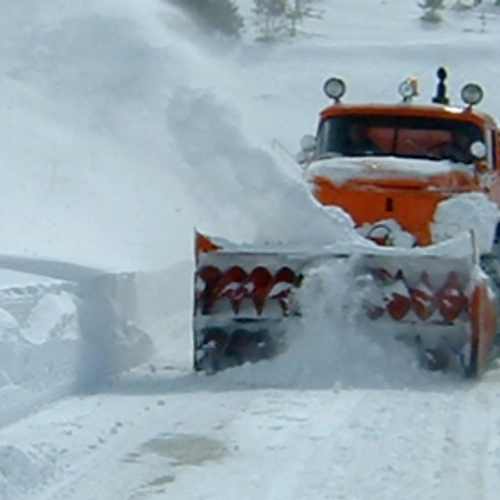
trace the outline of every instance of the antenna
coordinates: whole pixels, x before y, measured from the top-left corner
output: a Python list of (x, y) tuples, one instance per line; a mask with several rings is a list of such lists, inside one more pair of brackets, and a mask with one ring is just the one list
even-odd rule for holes
[(445, 104), (445, 105), (449, 104), (449, 100), (446, 94), (447, 90), (445, 81), (447, 78), (447, 73), (444, 67), (440, 67), (437, 72), (438, 83), (437, 85), (436, 96), (431, 101), (438, 104)]

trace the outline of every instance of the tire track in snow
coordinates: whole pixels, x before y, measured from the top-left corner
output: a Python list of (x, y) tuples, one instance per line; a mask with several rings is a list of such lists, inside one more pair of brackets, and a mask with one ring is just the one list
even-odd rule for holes
[(497, 479), (496, 487), (491, 482), (492, 477), (488, 470), (490, 466), (489, 460), (489, 449), (494, 439), (492, 428), (494, 422), (491, 418), (492, 405), (488, 395), (480, 385), (476, 385), (454, 395), (444, 431), (441, 462), (441, 468), (436, 474), (436, 483), (439, 498), (474, 499), (484, 499), (495, 498), (488, 495), (488, 491), (497, 491), (500, 486)]
[[(167, 406), (165, 400), (157, 397), (151, 398), (126, 398), (128, 401), (108, 401), (106, 411), (109, 423), (119, 419), (126, 407), (129, 414), (133, 415), (133, 421), (129, 419), (115, 440), (109, 437), (104, 440), (100, 437), (109, 429), (109, 424), (102, 429), (102, 415), (98, 420), (101, 425), (88, 434), (88, 440), (75, 444), (74, 456), (72, 460), (62, 465), (63, 471), (59, 471), (57, 482), (38, 498), (42, 500), (86, 500), (90, 498), (97, 500), (121, 498), (125, 499), (135, 495), (148, 475), (143, 469), (135, 470), (126, 463), (127, 456), (135, 456), (143, 444), (157, 437), (159, 429), (174, 432), (182, 427), (183, 434), (189, 422), (196, 422), (200, 409), (194, 405), (186, 404), (184, 396), (169, 397), (169, 406)], [(109, 399), (109, 396), (96, 396), (93, 401), (88, 402), (92, 406), (105, 399)], [(94, 424), (91, 412), (83, 424), (91, 428)], [(85, 401), (71, 402), (80, 408), (86, 405)], [(172, 468), (163, 461), (163, 469), (168, 471)]]
[(439, 498), (448, 496), (453, 488), (458, 486), (458, 482), (459, 476), (456, 459), (462, 454), (461, 446), (457, 439), (462, 424), (461, 419), (461, 412), (462, 404), (460, 399), (463, 399), (463, 394), (459, 397), (455, 397), (451, 403), (449, 413), (445, 425), (442, 445), (441, 450), (442, 455), (440, 459), (441, 463), (440, 469), (435, 472), (436, 489), (438, 492)]
[[(335, 430), (344, 428), (363, 405), (364, 393), (353, 391), (340, 394), (333, 391), (301, 391), (290, 397), (288, 391), (256, 391), (250, 409), (242, 408), (226, 428), (227, 438), (239, 450), (232, 459), (213, 468), (196, 471), (196, 479), (207, 486), (203, 498), (216, 498), (220, 500), (231, 500), (237, 493), (240, 500), (252, 500), (256, 498), (301, 500), (315, 498), (310, 493), (310, 479), (323, 472), (329, 461), (318, 461), (318, 448)], [(188, 491), (172, 485), (170, 492), (173, 496), (184, 498)], [(224, 484), (224, 490), (220, 490), (220, 484)], [(311, 466), (317, 469), (311, 472)]]
[[(136, 397), (99, 395), (79, 401), (73, 400), (67, 402), (64, 414), (85, 414), (78, 424), (83, 428), (88, 428), (86, 439), (66, 439), (65, 447), (71, 450), (71, 457), (62, 457), (55, 479), (58, 483), (50, 485), (37, 499), (42, 500), (89, 500), (114, 500), (118, 498), (134, 500), (153, 497), (157, 490), (168, 486), (175, 493), (178, 483), (187, 478), (188, 488), (193, 484), (189, 464), (177, 466), (170, 458), (146, 451), (147, 444), (157, 440), (194, 436), (206, 441), (220, 440), (222, 446), (226, 446), (228, 455), (232, 453), (232, 444), (224, 439), (225, 429), (239, 415), (250, 410), (258, 394), (248, 391), (227, 398), (227, 393), (203, 394), (202, 387), (209, 389), (211, 382), (207, 379), (202, 379), (199, 393), (192, 394), (187, 386), (184, 394), (170, 393), (166, 390), (164, 395), (144, 394)], [(51, 423), (65, 418), (59, 415), (58, 407), (54, 407), (45, 414), (39, 415), (46, 423), (40, 426), (40, 434), (47, 435), (55, 434)], [(118, 437), (109, 431), (118, 419), (124, 420)], [(159, 484), (170, 477), (174, 484)], [(194, 403), (198, 395), (201, 403)], [(217, 412), (211, 412), (209, 408), (217, 408)], [(188, 439), (180, 440), (188, 444)]]

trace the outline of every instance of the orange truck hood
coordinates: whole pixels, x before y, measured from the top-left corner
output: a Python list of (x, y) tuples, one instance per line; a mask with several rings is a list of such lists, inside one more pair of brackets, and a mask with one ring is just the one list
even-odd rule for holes
[(447, 161), (436, 161), (383, 157), (365, 157), (361, 158), (334, 158), (315, 162), (309, 166), (305, 173), (306, 179), (310, 184), (315, 198), (324, 206), (338, 206), (350, 214), (357, 227), (390, 219), (397, 221), (402, 228), (414, 236), (419, 246), (426, 246), (432, 243), (430, 227), (437, 207), (440, 202), (456, 194), (478, 191), (479, 187), (471, 166), (455, 164)]

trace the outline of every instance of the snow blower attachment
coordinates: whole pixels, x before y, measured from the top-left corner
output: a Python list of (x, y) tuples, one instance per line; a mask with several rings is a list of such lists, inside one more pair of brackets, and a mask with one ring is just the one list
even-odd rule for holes
[(294, 291), (299, 287), (302, 279), (301, 268), (304, 264), (302, 256), (282, 255), (272, 252), (260, 253), (230, 250), (226, 251), (206, 237), (198, 233), (196, 237), (196, 257), (197, 267), (195, 287), (195, 313), (194, 317), (195, 345), (195, 368), (211, 373), (228, 366), (248, 361), (255, 361), (273, 356), (279, 351), (285, 327), (285, 320), (297, 313), (293, 300)]
[(334, 102), (321, 112), (317, 135), (304, 137), (298, 159), (313, 197), (325, 207), (336, 206), (349, 214), (364, 244), (349, 252), (335, 252), (335, 240), (328, 247), (292, 253), (285, 246), (271, 248), (241, 247), (199, 234), (196, 239), (196, 271), (194, 329), (194, 369), (213, 372), (231, 365), (274, 356), (286, 345), (287, 325), (301, 313), (298, 290), (315, 268), (344, 260), (352, 271), (352, 290), (360, 300), (353, 301), (362, 320), (384, 325), (384, 329), (414, 346), (422, 364), (431, 369), (459, 366), (467, 377), (478, 375), (487, 368), (496, 336), (498, 292), (500, 281), (499, 247), (500, 183), (499, 133), (495, 120), (474, 108), (484, 94), (477, 84), (466, 84), (461, 93), (466, 108), (449, 107), (446, 84), (446, 70), (439, 68), (437, 94), (429, 106), (413, 103), (419, 92), (417, 79), (411, 77), (399, 86), (403, 103), (350, 105), (341, 102), (347, 87), (341, 79), (333, 78), (325, 82), (324, 91)]

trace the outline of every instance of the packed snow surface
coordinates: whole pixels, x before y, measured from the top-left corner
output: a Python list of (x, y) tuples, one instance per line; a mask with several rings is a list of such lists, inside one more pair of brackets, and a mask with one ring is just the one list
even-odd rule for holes
[[(500, 12), (486, 0), (481, 11), (443, 11), (444, 23), (428, 26), (420, 21), (421, 11), (415, 2), (364, 0), (317, 1), (323, 19), (307, 19), (297, 39), (270, 45), (253, 43), (252, 0), (237, 2), (249, 20), (242, 41), (205, 38), (183, 13), (167, 2), (123, 0), (75, 2), (68, 0), (4, 0), (0, 22), (0, 133), (5, 146), (0, 149), (0, 196), (2, 253), (32, 257), (42, 256), (112, 270), (143, 270), (141, 316), (163, 320), (148, 323), (156, 348), (150, 362), (111, 381), (101, 393), (50, 402), (68, 392), (82, 364), (91, 372), (98, 359), (82, 354), (74, 326), (74, 304), (66, 295), (42, 297), (25, 319), (0, 308), (0, 422), (5, 425), (0, 431), (0, 499), (89, 500), (175, 498), (185, 500), (265, 499), (496, 499), (500, 488), (499, 371), (495, 365), (480, 384), (468, 384), (451, 374), (424, 373), (416, 364), (413, 346), (395, 342), (373, 325), (361, 327), (344, 309), (351, 270), (342, 263), (316, 269), (301, 292), (305, 316), (290, 326), (290, 349), (276, 360), (229, 370), (211, 378), (191, 373), (191, 310), (194, 228), (239, 243), (303, 247), (343, 244), (346, 249), (368, 248), (352, 230), (351, 218), (334, 209), (325, 212), (311, 199), (300, 169), (292, 159), (301, 136), (315, 130), (318, 111), (328, 103), (320, 89), (327, 76), (338, 75), (347, 81), (346, 101), (396, 102), (398, 82), (416, 74), (420, 80), (421, 102), (429, 102), (435, 91), (437, 66), (449, 67), (449, 95), (456, 103), (463, 82), (480, 81), (486, 90), (483, 108), (498, 116), (500, 104), (496, 96)], [(471, 255), (470, 235), (461, 232), (498, 216), (483, 200), (465, 197), (453, 206), (443, 205), (437, 222), (460, 221), (456, 239), (435, 246), (434, 255)], [(2, 285), (33, 283), (10, 272), (2, 275)], [(478, 239), (491, 241), (489, 229)]]

